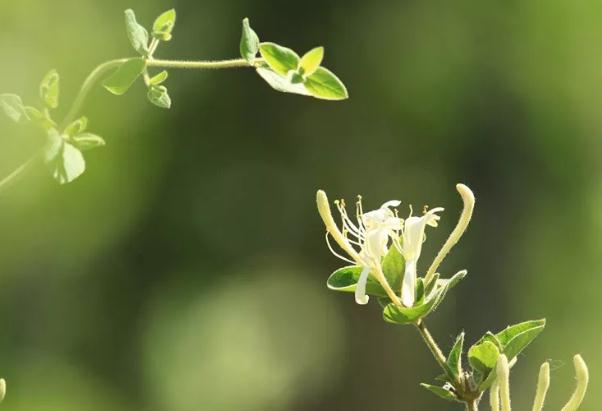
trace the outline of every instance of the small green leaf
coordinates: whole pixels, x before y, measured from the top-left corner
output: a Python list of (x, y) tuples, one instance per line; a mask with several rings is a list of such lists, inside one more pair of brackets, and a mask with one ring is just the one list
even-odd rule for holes
[(36, 108), (31, 106), (26, 106), (23, 108), (26, 116), (30, 121), (39, 126), (45, 130), (51, 129), (56, 127), (56, 123), (49, 117), (48, 109), (43, 112)]
[[(545, 320), (538, 321), (531, 321), (514, 326), (507, 329), (501, 333), (497, 334), (497, 338), (501, 341), (503, 348), (503, 353), (511, 360), (526, 348), (545, 328)], [(523, 329), (523, 332), (517, 332), (518, 329)]]
[(80, 150), (85, 151), (99, 147), (105, 146), (106, 144), (105, 140), (101, 137), (97, 135), (89, 133), (81, 133), (72, 138), (75, 146)]
[(28, 120), (21, 98), (17, 95), (13, 94), (0, 94), (0, 105), (5, 113), (9, 118), (15, 122), (20, 122), (23, 120)]
[(40, 98), (48, 108), (55, 109), (58, 107), (59, 101), (59, 76), (57, 70), (50, 70), (44, 77), (40, 85)]
[(458, 401), (458, 399), (455, 394), (451, 391), (445, 388), (428, 384), (424, 383), (419, 384), (439, 397), (449, 401)]
[(84, 131), (87, 127), (88, 121), (87, 117), (83, 116), (69, 124), (64, 130), (64, 134), (70, 137), (72, 137)]
[(437, 298), (433, 298), (423, 304), (411, 307), (400, 307), (395, 304), (391, 303), (383, 310), (383, 317), (386, 322), (403, 325), (415, 323), (426, 316), (431, 312)]
[(439, 273), (435, 273), (433, 276), (433, 277), (429, 283), (425, 285), (425, 294), (429, 296), (434, 289), (439, 279), (440, 275)]
[(65, 184), (71, 182), (80, 176), (85, 170), (85, 161), (81, 151), (71, 144), (65, 141), (55, 129), (49, 131), (47, 144), (44, 151), (45, 162), (49, 168), (54, 179), (61, 184)]
[(242, 22), (242, 32), (240, 44), (240, 52), (242, 57), (250, 63), (254, 61), (256, 55), (259, 50), (259, 38), (255, 32), (250, 26), (249, 19), (245, 18)]
[(265, 61), (272, 70), (282, 76), (287, 76), (289, 71), (293, 70), (297, 70), (299, 63), (299, 56), (292, 50), (274, 43), (269, 42), (265, 42), (259, 44), (259, 50)]
[(150, 102), (159, 107), (169, 109), (171, 106), (171, 100), (166, 87), (162, 86), (150, 86), (148, 90), (147, 96)]
[(156, 86), (162, 84), (168, 77), (168, 72), (164, 70), (151, 78), (149, 81), (150, 86), (151, 85), (155, 85)]
[(159, 16), (155, 21), (153, 25), (153, 29), (152, 36), (163, 41), (167, 41), (171, 40), (172, 36), (172, 31), (175, 25), (176, 19), (176, 13), (175, 9), (170, 9)]
[(392, 245), (385, 256), (382, 261), (382, 266), (384, 274), (389, 284), (394, 290), (398, 290), (401, 288), (401, 284), (404, 273), (405, 265), (405, 261), (402, 255), (396, 247)]
[(440, 286), (440, 289), (436, 291), (437, 295), (437, 300), (433, 309), (433, 310), (437, 309), (444, 299), (449, 291), (453, 288), (463, 279), (464, 279), (467, 274), (467, 270), (463, 270), (454, 275), (450, 279), (444, 280), (438, 280), (438, 284), (435, 286)]
[(459, 377), (462, 373), (462, 355), (464, 339), (465, 334), (462, 331), (458, 336), (448, 356), (446, 361), (449, 368), (453, 373), (454, 377)]
[(304, 54), (299, 63), (299, 67), (303, 75), (310, 76), (315, 73), (318, 68), (322, 62), (324, 55), (324, 47), (317, 47)]
[(145, 68), (145, 63), (143, 59), (139, 58), (134, 58), (126, 61), (107, 79), (104, 81), (103, 86), (110, 92), (116, 95), (124, 95), (138, 77), (142, 74)]
[(275, 72), (267, 67), (258, 67), (256, 70), (259, 75), (274, 89), (281, 92), (291, 93), (309, 96), (309, 93), (302, 83), (293, 84), (288, 78), (281, 75)]
[(128, 8), (125, 12), (125, 19), (127, 35), (133, 48), (141, 55), (145, 57), (148, 53), (149, 47), (148, 42), (149, 38), (147, 30), (144, 27), (137, 23), (134, 11)]
[[(327, 281), (327, 287), (332, 290), (351, 293), (355, 292), (357, 282), (363, 269), (361, 266), (346, 266), (334, 271), (329, 277)], [(379, 283), (374, 280), (372, 276), (369, 276), (367, 281), (366, 290), (366, 294), (383, 298), (387, 297), (386, 293)]]
[(474, 345), (468, 350), (468, 360), (471, 366), (485, 376), (495, 367), (500, 353), (496, 345), (489, 341), (486, 341), (482, 343)]
[(305, 86), (312, 95), (317, 98), (329, 100), (342, 100), (348, 98), (348, 93), (346, 88), (339, 78), (327, 69), (323, 67), (319, 67), (313, 74), (306, 79)]

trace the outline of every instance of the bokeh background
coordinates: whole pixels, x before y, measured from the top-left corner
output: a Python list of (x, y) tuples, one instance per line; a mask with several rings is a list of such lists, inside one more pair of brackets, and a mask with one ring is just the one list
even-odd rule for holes
[[(107, 138), (108, 147), (87, 154), (88, 171), (74, 184), (58, 187), (39, 164), (0, 196), (0, 374), (8, 380), (9, 392), (2, 409), (36, 411), (114, 410), (187, 411), (456, 410), (459, 405), (445, 404), (418, 386), (439, 373), (414, 329), (382, 323), (378, 305), (356, 306), (352, 296), (329, 293), (324, 281), (341, 263), (327, 251), (314, 203), (315, 189), (325, 188), (332, 198), (363, 194), (367, 209), (395, 197), (420, 209), (424, 204), (447, 207), (439, 229), (430, 229), (420, 265), (424, 270), (454, 225), (461, 205), (453, 186), (462, 181), (474, 189), (478, 201), (471, 229), (441, 268), (445, 276), (467, 267), (469, 275), (428, 323), (446, 351), (462, 328), (472, 343), (484, 332), (527, 319), (548, 317), (547, 331), (526, 351), (512, 373), (516, 409), (529, 409), (539, 363), (550, 358), (554, 364), (549, 409), (559, 409), (574, 387), (571, 355), (580, 351), (589, 363), (593, 381), (583, 410), (598, 410), (600, 405), (602, 248), (602, 3), (593, 0), (499, 1), (308, 1), (297, 3), (272, 1), (44, 0), (3, 0), (0, 15), (0, 91), (20, 93), (29, 104), (36, 102), (38, 81), (52, 67), (62, 74), (62, 116), (87, 73), (102, 60), (131, 55), (123, 26), (122, 10), (131, 6), (147, 27), (161, 11), (175, 6), (179, 15), (172, 43), (162, 45), (156, 56), (168, 58), (236, 58), (242, 17), (248, 16), (260, 37), (303, 51), (320, 44), (326, 46), (326, 64), (345, 81), (352, 98), (335, 104), (272, 91), (252, 70), (172, 72), (167, 84), (175, 104), (168, 112), (147, 104), (142, 83), (120, 98), (96, 88), (85, 108), (91, 130)], [(5, 175), (30, 156), (43, 141), (35, 130), (19, 127), (4, 118), (0, 120), (0, 174)]]

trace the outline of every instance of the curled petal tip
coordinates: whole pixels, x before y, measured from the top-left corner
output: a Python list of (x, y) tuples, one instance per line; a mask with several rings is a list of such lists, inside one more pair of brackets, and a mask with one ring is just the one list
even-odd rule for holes
[(469, 187), (461, 183), (457, 183), (456, 188), (457, 190), (464, 200), (464, 201), (468, 200), (469, 202), (474, 203), (475, 201), (474, 193), (472, 191)]

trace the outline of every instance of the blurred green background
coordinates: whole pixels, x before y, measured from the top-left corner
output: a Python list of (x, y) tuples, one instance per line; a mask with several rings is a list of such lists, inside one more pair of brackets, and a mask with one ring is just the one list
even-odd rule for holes
[[(74, 184), (58, 187), (40, 164), (0, 197), (0, 374), (8, 379), (9, 391), (2, 409), (35, 411), (106, 410), (230, 411), (413, 410), (455, 410), (418, 386), (439, 373), (416, 331), (383, 323), (376, 303), (357, 307), (351, 295), (331, 294), (324, 285), (328, 274), (341, 264), (326, 249), (314, 202), (315, 189), (324, 187), (332, 198), (362, 195), (367, 209), (395, 197), (406, 204), (447, 207), (439, 229), (430, 229), (421, 262), (424, 270), (455, 223), (461, 205), (453, 186), (462, 181), (475, 190), (477, 206), (471, 229), (441, 268), (446, 276), (466, 267), (470, 274), (428, 323), (446, 351), (461, 328), (472, 343), (484, 332), (523, 320), (548, 317), (548, 329), (521, 357), (513, 372), (513, 399), (517, 409), (530, 409), (538, 365), (548, 358), (554, 363), (549, 408), (558, 410), (573, 389), (572, 355), (579, 351), (589, 363), (593, 381), (583, 410), (598, 410), (602, 392), (598, 376), (601, 368), (602, 204), (602, 3), (595, 1), (431, 1), (417, 0), (360, 2), (308, 0), (300, 3), (270, 1), (4, 0), (0, 14), (0, 91), (20, 93), (29, 104), (36, 100), (38, 82), (48, 69), (57, 68), (62, 77), (62, 115), (88, 72), (103, 60), (131, 55), (123, 26), (122, 10), (131, 6), (147, 27), (160, 12), (175, 6), (179, 15), (172, 43), (161, 45), (157, 58), (236, 58), (242, 17), (248, 16), (260, 37), (303, 51), (320, 44), (326, 46), (326, 63), (348, 86), (352, 99), (336, 104), (274, 92), (251, 70), (172, 72), (168, 84), (174, 103), (171, 112), (147, 104), (141, 83), (121, 99), (96, 88), (85, 108), (91, 130), (107, 138), (108, 147), (87, 154), (88, 171)], [(41, 144), (39, 133), (0, 119), (0, 175), (8, 174)]]

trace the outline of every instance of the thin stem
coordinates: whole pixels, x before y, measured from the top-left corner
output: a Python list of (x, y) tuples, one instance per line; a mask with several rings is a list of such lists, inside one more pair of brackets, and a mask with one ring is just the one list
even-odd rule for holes
[(186, 69), (224, 69), (231, 68), (252, 67), (256, 67), (261, 60), (262, 59), (256, 59), (255, 63), (250, 63), (246, 60), (241, 58), (242, 59), (236, 59), (213, 61), (200, 61), (178, 60), (171, 60), (153, 59), (147, 61), (147, 66), (152, 67)]
[(11, 183), (15, 181), (17, 177), (19, 177), (33, 162), (37, 157), (38, 153), (30, 158), (11, 173), (0, 181), (0, 192), (4, 191), (5, 189), (9, 187)]
[[(447, 372), (448, 367), (447, 367), (445, 355), (443, 353), (425, 325), (424, 321), (419, 321), (416, 326), (422, 337), (428, 347), (439, 365), (443, 370)], [(456, 381), (458, 384), (459, 386), (459, 381)]]
[(103, 76), (107, 72), (118, 67), (129, 59), (117, 59), (108, 61), (97, 66), (88, 76), (85, 80), (71, 108), (61, 125), (61, 129), (67, 126), (71, 122), (73, 121), (79, 112), (87, 96), (95, 85)]
[(478, 407), (477, 400), (472, 400), (465, 403), (467, 411), (478, 411)]

